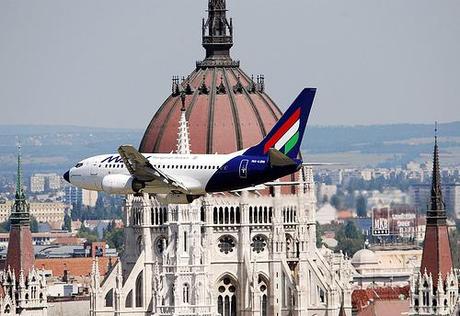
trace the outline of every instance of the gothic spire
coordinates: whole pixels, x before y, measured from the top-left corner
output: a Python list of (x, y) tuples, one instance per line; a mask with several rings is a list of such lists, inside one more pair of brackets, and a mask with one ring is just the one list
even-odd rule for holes
[(432, 182), (430, 202), (430, 206), (427, 215), (427, 224), (437, 224), (446, 222), (446, 213), (444, 209), (444, 205), (442, 197), (441, 182), (440, 168), (439, 155), (439, 151), (437, 137), (438, 139), (437, 133), (438, 131), (436, 122), (435, 127), (435, 141), (433, 153), (433, 159)]
[(437, 140), (437, 121), (435, 124), (435, 141), (433, 157), (432, 183), (431, 194), (431, 210), (443, 210), (444, 208), (442, 199), (441, 182), (440, 172), (439, 157), (438, 145)]
[(202, 26), (202, 42), (206, 52), (206, 59), (230, 59), (230, 50), (233, 45), (233, 30), (232, 19), (228, 20), (226, 16), (226, 0), (209, 0), (208, 5), (208, 16), (207, 20), (203, 19)]
[(440, 171), (439, 154), (437, 138), (437, 125), (436, 123), (435, 134), (435, 140), (433, 158), (433, 169), (431, 195), (431, 204), (427, 212), (426, 223), (426, 227), (421, 266), (420, 270), (422, 273), (426, 271), (433, 279), (433, 286), (437, 288), (439, 280), (438, 279), (441, 275), (443, 282), (452, 269), (453, 264), (448, 231), (446, 213), (444, 209), (444, 204), (442, 200)]
[(29, 222), (29, 206), (26, 199), (22, 183), (22, 170), (21, 149), (21, 145), (18, 145), (17, 170), (16, 188), (15, 201), (11, 214), (11, 224), (16, 225), (23, 223), (28, 224)]

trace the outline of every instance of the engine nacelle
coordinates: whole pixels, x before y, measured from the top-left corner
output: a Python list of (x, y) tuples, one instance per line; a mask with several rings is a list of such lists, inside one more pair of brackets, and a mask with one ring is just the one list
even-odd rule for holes
[(158, 200), (161, 204), (189, 204), (193, 202), (196, 199), (200, 197), (199, 195), (195, 195), (179, 194), (169, 193), (171, 194), (156, 194), (156, 196)]
[(110, 194), (132, 194), (137, 193), (142, 190), (145, 186), (145, 184), (128, 175), (112, 174), (114, 175), (107, 175), (103, 178), (102, 183), (102, 190)]

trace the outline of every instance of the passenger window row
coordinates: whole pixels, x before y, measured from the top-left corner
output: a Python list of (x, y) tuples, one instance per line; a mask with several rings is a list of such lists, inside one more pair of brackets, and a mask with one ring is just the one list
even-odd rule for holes
[[(197, 165), (154, 165), (154, 167), (161, 169), (211, 169), (215, 169), (215, 170), (219, 169), (219, 166)], [(106, 164), (105, 163), (104, 168), (125, 168), (124, 164)], [(99, 165), (100, 168), (103, 165)]]

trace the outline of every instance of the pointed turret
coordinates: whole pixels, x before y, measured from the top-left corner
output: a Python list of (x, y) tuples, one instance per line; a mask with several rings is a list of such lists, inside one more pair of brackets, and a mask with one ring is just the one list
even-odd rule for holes
[(177, 149), (177, 154), (180, 154), (187, 155), (191, 153), (190, 144), (189, 132), (187, 119), (186, 118), (186, 110), (185, 105), (186, 95), (185, 91), (182, 91), (181, 94), (182, 107), (181, 108), (181, 114), (179, 124), (178, 136)]
[(427, 220), (421, 267), (422, 274), (425, 271), (433, 277), (433, 283), (434, 287), (438, 287), (438, 278), (442, 275), (442, 281), (446, 280), (447, 275), (452, 269), (453, 265), (448, 231), (446, 214), (442, 197), (438, 142), (437, 141), (437, 124), (435, 130), (435, 141), (433, 157), (432, 186), (431, 191), (430, 206), (427, 212)]
[(30, 229), (30, 222), (29, 205), (26, 199), (22, 183), (21, 149), (18, 145), (18, 159), (16, 189), (15, 202), (13, 206), (10, 218), (11, 224), (9, 239), (6, 262), (6, 267), (10, 267), (16, 276), (23, 270), (26, 278), (34, 264), (34, 250), (32, 241), (32, 237)]

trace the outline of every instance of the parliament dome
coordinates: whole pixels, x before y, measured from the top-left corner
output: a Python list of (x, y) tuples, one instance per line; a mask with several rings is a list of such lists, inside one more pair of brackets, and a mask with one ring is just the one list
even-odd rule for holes
[(248, 147), (257, 143), (267, 134), (281, 116), (282, 112), (265, 92), (264, 75), (249, 76), (240, 67), (240, 63), (230, 58), (230, 50), (233, 45), (233, 27), (232, 20), (226, 17), (226, 0), (209, 0), (208, 19), (203, 19), (202, 32), (202, 44), (206, 51), (205, 59), (196, 63), (196, 69), (186, 78), (173, 77), (171, 94), (156, 112), (146, 130), (139, 148), (141, 152), (150, 153), (168, 153), (176, 150), (179, 122), (181, 109), (184, 105), (186, 109), (186, 117), (189, 124), (191, 153), (200, 154), (229, 153)]

